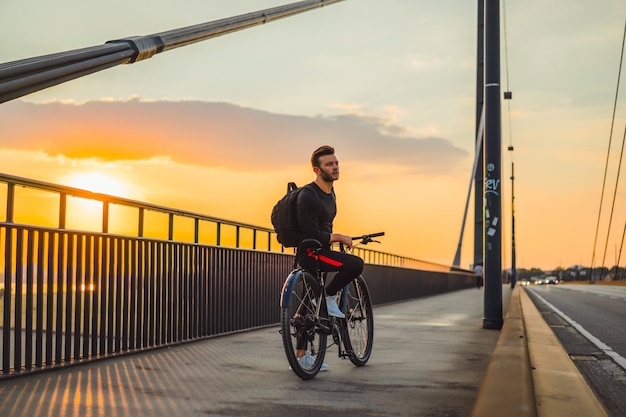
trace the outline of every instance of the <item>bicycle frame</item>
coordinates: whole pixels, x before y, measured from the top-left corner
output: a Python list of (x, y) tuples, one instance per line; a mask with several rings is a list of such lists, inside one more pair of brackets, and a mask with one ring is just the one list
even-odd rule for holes
[[(292, 271), (287, 278), (284, 283), (281, 291), (280, 302), (279, 304), (281, 308), (288, 307), (290, 304), (290, 300), (292, 293), (293, 287), (299, 275), (305, 272), (303, 268), (297, 268)], [(347, 291), (345, 291), (348, 286), (345, 286), (341, 293), (340, 306), (346, 305), (347, 295)], [(315, 277), (320, 281), (320, 285), (324, 281), (320, 277)]]

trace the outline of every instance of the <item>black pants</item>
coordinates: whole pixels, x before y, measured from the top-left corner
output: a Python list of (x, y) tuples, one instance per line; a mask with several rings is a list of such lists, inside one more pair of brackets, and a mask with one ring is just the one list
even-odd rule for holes
[(483, 285), (483, 279), (482, 275), (476, 275), (476, 287), (480, 289)]
[(331, 251), (329, 247), (325, 247), (320, 252), (316, 254), (309, 250), (305, 249), (298, 252), (297, 261), (305, 270), (315, 273), (316, 267), (316, 257), (318, 257), (318, 264), (321, 271), (326, 272), (338, 272), (326, 288), (327, 295), (334, 295), (353, 280), (359, 276), (363, 270), (364, 264), (363, 260), (359, 257), (351, 254), (335, 251)]

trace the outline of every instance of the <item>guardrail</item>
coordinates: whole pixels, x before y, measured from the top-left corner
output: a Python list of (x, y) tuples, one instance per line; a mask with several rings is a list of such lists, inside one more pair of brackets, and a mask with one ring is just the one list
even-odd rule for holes
[[(0, 183), (6, 184), (6, 222), (10, 224), (14, 222), (56, 228), (63, 230), (73, 227), (68, 222), (68, 210), (73, 209), (73, 218), (84, 216), (82, 202), (88, 201), (101, 203), (100, 209), (101, 215), (101, 223), (90, 227), (89, 231), (128, 235), (132, 233), (137, 237), (151, 237), (146, 234), (169, 240), (181, 240), (196, 243), (204, 243), (256, 249), (285, 251), (272, 236), (276, 233), (272, 229), (196, 213), (85, 190), (6, 174), (0, 173)], [(27, 218), (16, 219), (17, 207), (26, 207), (35, 204), (39, 210), (58, 214), (58, 219)], [(118, 218), (124, 217), (126, 225), (120, 225), (116, 231), (111, 228), (114, 207), (129, 208), (131, 212), (116, 211)], [(33, 189), (35, 194), (17, 195), (17, 189)], [(145, 219), (149, 213), (163, 215), (150, 219)], [(128, 223), (136, 225), (131, 233)], [(191, 224), (185, 224), (184, 219), (190, 220)], [(136, 219), (131, 222), (130, 217)], [(178, 221), (181, 225), (176, 227)], [(23, 215), (26, 210), (22, 209)]]
[(2, 375), (12, 374), (55, 366), (61, 366), (137, 350), (154, 348), (220, 334), (275, 324), (278, 319), (276, 298), (283, 279), (290, 271), (291, 263), (287, 254), (215, 247), (179, 242), (106, 235), (102, 233), (57, 230), (0, 223), (4, 289), (0, 315), (2, 346)]

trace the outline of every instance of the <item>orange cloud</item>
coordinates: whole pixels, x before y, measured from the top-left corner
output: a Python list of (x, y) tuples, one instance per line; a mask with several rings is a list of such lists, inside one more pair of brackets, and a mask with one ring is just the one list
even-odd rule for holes
[(383, 164), (417, 173), (432, 175), (444, 175), (467, 165), (468, 153), (444, 139), (432, 137), (423, 138), (411, 137), (405, 127), (392, 124), (383, 119), (358, 115), (346, 115), (330, 117), (313, 117), (281, 115), (228, 104), (191, 101), (142, 101), (134, 99), (127, 101), (94, 101), (79, 105), (58, 102), (39, 104), (16, 101), (4, 104), (0, 117), (0, 125), (3, 131), (1, 148), (42, 151), (49, 155), (62, 155), (72, 158), (99, 158), (103, 160), (140, 160), (166, 156), (178, 163), (249, 171), (253, 170), (272, 171), (278, 166), (295, 166), (306, 160), (311, 150), (322, 144), (332, 144), (346, 160), (357, 161), (361, 164)]

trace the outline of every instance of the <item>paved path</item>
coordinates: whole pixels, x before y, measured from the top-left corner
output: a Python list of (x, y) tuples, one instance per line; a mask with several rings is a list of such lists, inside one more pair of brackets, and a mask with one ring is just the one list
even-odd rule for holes
[[(407, 416), (436, 417), (464, 417), (470, 414), (499, 336), (499, 331), (482, 329), (483, 295), (481, 290), (469, 289), (374, 308), (375, 338), (373, 355), (366, 367), (356, 368), (349, 361), (338, 359), (334, 346), (326, 355), (330, 370), (309, 381), (302, 381), (288, 369), (277, 326), (139, 354), (120, 357), (57, 371), (0, 381), (0, 416), (133, 416), (248, 416), (271, 417), (291, 416), (308, 417), (351, 415), (362, 417)], [(503, 285), (503, 306), (508, 307), (511, 289)]]

